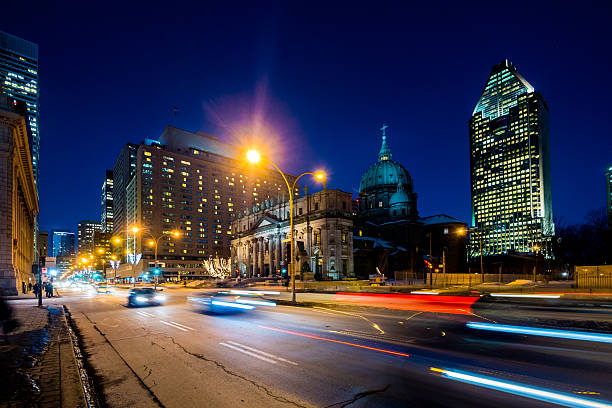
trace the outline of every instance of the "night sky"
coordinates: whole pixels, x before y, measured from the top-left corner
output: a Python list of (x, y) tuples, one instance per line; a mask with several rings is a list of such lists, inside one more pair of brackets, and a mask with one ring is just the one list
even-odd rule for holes
[[(100, 191), (105, 169), (112, 168), (123, 143), (158, 137), (168, 123), (190, 131), (206, 131), (232, 142), (250, 130), (270, 136), (267, 143), (278, 147), (274, 158), (291, 173), (325, 167), (330, 173), (329, 187), (357, 193), (361, 176), (376, 159), (381, 141), (379, 128), (386, 122), (393, 159), (403, 164), (413, 177), (420, 216), (444, 213), (470, 222), (468, 122), (492, 66), (507, 57), (530, 83), (543, 94), (550, 108), (552, 191), (554, 213), (566, 223), (580, 222), (588, 211), (605, 206), (605, 167), (612, 163), (611, 101), (612, 75), (611, 29), (612, 9), (609, 2), (594, 7), (584, 2), (564, 9), (555, 3), (485, 2), (480, 7), (466, 8), (462, 2), (434, 3), (426, 8), (384, 6), (387, 2), (347, 3), (304, 3), (303, 7), (249, 5), (220, 8), (200, 2), (186, 7), (170, 1), (159, 8), (125, 2), (102, 7), (84, 2), (63, 7), (12, 1), (2, 5), (0, 29), (39, 44), (41, 85), (40, 132), (41, 137), (40, 212), (41, 229), (74, 228), (80, 219), (100, 219)], [(174, 106), (180, 108), (175, 118), (171, 112)]]

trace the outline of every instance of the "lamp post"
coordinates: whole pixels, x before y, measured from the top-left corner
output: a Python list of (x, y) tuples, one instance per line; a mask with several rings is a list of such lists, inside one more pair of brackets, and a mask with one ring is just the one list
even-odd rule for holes
[(539, 246), (536, 244), (535, 246), (534, 244), (533, 251), (534, 249), (535, 262), (533, 274), (533, 279), (535, 285), (536, 283), (537, 266), (538, 256), (537, 251), (539, 250)]
[[(159, 236), (156, 238), (152, 236), (149, 234), (152, 239), (148, 244), (151, 246), (154, 246), (154, 255), (155, 261), (154, 259), (155, 265), (154, 263), (155, 283), (155, 290), (156, 288), (158, 283), (158, 279), (159, 273), (157, 272), (158, 262), (157, 256), (158, 254), (158, 248), (159, 240), (167, 235), (168, 234), (163, 234)], [(181, 234), (177, 231), (173, 231), (170, 235), (176, 238), (178, 238)]]
[[(289, 264), (292, 290), (292, 302), (296, 303), (295, 280), (295, 272), (294, 257), (293, 253), (294, 249), (294, 236), (293, 229), (294, 231), (293, 218), (293, 193), (297, 182), (302, 176), (310, 174), (318, 181), (326, 182), (326, 178), (325, 173), (321, 171), (313, 172), (304, 172), (297, 177), (292, 185), (290, 185), (285, 175), (278, 166), (268, 159), (267, 162), (277, 170), (285, 182), (288, 189), (290, 208), (290, 260)], [(246, 157), (249, 162), (256, 164), (261, 161), (261, 154), (256, 150), (250, 150), (246, 153)]]

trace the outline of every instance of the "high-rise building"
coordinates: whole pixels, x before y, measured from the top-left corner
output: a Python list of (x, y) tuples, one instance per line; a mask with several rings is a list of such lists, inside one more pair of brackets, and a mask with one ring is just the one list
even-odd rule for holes
[(134, 176), (136, 171), (136, 152), (138, 148), (138, 144), (128, 143), (121, 150), (112, 172), (113, 172), (113, 233), (118, 235), (125, 234), (127, 227), (126, 200), (126, 189), (129, 183)]
[(555, 234), (552, 215), (549, 146), (548, 108), (541, 94), (523, 78), (508, 60), (493, 67), (478, 103), (469, 122), (472, 214), (473, 232), (471, 236), (470, 257), (479, 257), (481, 249), (484, 255), (504, 255), (536, 253), (551, 257), (550, 238)]
[(83, 220), (78, 223), (78, 239), (77, 243), (78, 249), (78, 256), (94, 253), (94, 236), (96, 232), (101, 232), (101, 223), (97, 221), (89, 220)]
[(38, 62), (38, 45), (4, 32), (0, 31), (0, 86), (5, 94), (19, 101), (25, 102), (27, 110), (27, 120), (31, 134), (30, 147), (34, 177), (37, 187), (39, 176), (39, 130), (38, 126), (39, 118), (39, 85)]
[(51, 230), (50, 236), (49, 249), (49, 257), (68, 256), (75, 256), (75, 234), (72, 232), (64, 230)]
[(113, 232), (113, 170), (106, 170), (106, 176), (102, 186), (101, 199), (101, 220), (102, 232)]
[(15, 295), (23, 286), (34, 279), (32, 272), (32, 264), (36, 262), (38, 255), (36, 251), (36, 217), (39, 210), (39, 206), (28, 142), (28, 131), (26, 123), (27, 109), (25, 102), (16, 100), (2, 93), (2, 85), (0, 85), (0, 243), (0, 293), (7, 295)]
[[(191, 274), (202, 275), (203, 261), (212, 256), (230, 257), (231, 224), (237, 211), (252, 210), (255, 205), (265, 209), (272, 199), (278, 202), (286, 199), (287, 189), (284, 181), (276, 171), (256, 169), (246, 163), (235, 146), (222, 142), (215, 136), (201, 132), (193, 133), (168, 126), (158, 141), (146, 140), (136, 147), (135, 174), (126, 182), (118, 183), (118, 179), (127, 180), (129, 172), (128, 152), (133, 151), (130, 144), (123, 148), (114, 170), (115, 233), (123, 238), (122, 245), (129, 253), (142, 253), (146, 269), (153, 266), (154, 252), (153, 239), (164, 237), (158, 241), (158, 260), (163, 261), (164, 274), (171, 268), (180, 268), (181, 277)], [(171, 238), (171, 231), (180, 231), (180, 239)], [(130, 231), (133, 225), (140, 229), (136, 234)], [(124, 214), (123, 221), (118, 222), (118, 214)], [(290, 183), (294, 180), (294, 176), (286, 175)], [(120, 189), (123, 200), (119, 205)], [(121, 206), (121, 213), (116, 209)]]
[(48, 256), (48, 250), (49, 236), (48, 231), (39, 231), (38, 236), (38, 244), (39, 258)]
[(612, 231), (612, 165), (609, 165), (606, 174), (606, 204), (608, 219), (608, 229)]
[(72, 232), (64, 230), (51, 230), (49, 242), (49, 257), (54, 257), (56, 261), (56, 266), (61, 276), (65, 272), (75, 265), (75, 234)]

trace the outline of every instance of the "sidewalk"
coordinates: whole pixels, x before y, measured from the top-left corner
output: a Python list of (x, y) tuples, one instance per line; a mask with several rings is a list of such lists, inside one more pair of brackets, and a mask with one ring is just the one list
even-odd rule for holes
[(30, 298), (31, 302), (10, 302), (15, 316), (20, 321), (20, 326), (16, 331), (0, 336), (0, 384), (0, 406), (21, 407), (39, 406), (44, 407), (86, 407), (85, 400), (63, 308), (61, 305), (48, 305), (39, 309), (35, 299)]

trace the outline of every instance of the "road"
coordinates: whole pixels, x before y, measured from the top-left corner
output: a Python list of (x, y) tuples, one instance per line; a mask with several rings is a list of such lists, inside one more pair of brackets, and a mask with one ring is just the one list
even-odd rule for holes
[[(126, 306), (127, 290), (116, 290), (110, 294), (100, 295), (64, 290), (61, 298), (52, 301), (66, 305), (83, 336), (83, 346), (98, 374), (96, 378), (105, 404), (113, 406), (150, 406), (151, 401), (166, 407), (270, 407), (274, 406), (327, 407), (474, 407), (559, 406), (546, 401), (566, 402), (578, 406), (584, 400), (588, 406), (612, 406), (612, 344), (608, 343), (476, 330), (466, 327), (467, 322), (496, 323), (507, 314), (515, 325), (520, 323), (520, 308), (477, 304), (467, 305), (461, 301), (446, 303), (427, 297), (415, 304), (392, 309), (355, 305), (336, 307), (304, 307), (280, 306), (231, 315), (204, 314), (193, 310), (185, 301), (191, 290), (165, 290), (168, 300), (164, 306), (131, 309)], [(586, 319), (610, 321), (611, 314), (585, 310), (559, 310), (532, 307), (522, 311), (527, 322), (541, 314), (549, 322), (551, 315), (562, 321)], [(138, 379), (129, 383), (127, 371)]]

